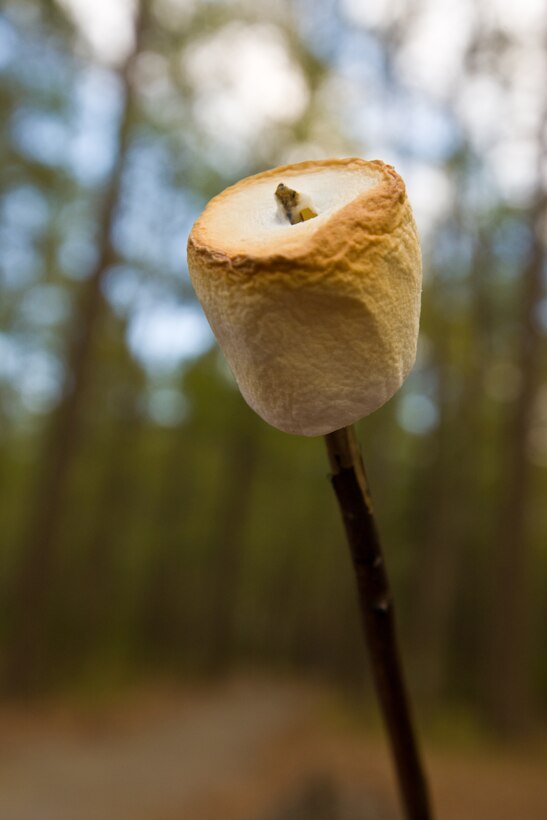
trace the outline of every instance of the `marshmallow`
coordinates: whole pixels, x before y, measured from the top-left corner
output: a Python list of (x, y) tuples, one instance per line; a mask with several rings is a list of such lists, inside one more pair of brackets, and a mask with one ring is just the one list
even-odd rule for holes
[[(284, 432), (312, 436), (325, 434), (353, 423), (380, 407), (398, 390), (414, 364), (419, 322), (421, 287), (421, 256), (417, 231), (403, 181), (389, 164), (359, 159), (336, 159), (298, 163), (270, 170), (242, 180), (211, 200), (192, 228), (188, 243), (188, 265), (193, 286), (245, 400), (264, 420)], [(311, 202), (318, 216), (293, 225), (282, 214), (274, 195), (279, 182), (301, 193), (303, 203)]]

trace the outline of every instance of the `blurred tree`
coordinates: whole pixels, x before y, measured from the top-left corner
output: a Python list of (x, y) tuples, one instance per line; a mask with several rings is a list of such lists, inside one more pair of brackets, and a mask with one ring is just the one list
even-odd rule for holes
[(28, 531), (22, 549), (11, 615), (13, 627), (7, 651), (5, 679), (8, 690), (20, 692), (34, 687), (41, 677), (47, 642), (43, 629), (52, 579), (57, 572), (57, 548), (67, 487), (81, 437), (81, 410), (86, 398), (86, 390), (93, 359), (94, 336), (103, 307), (101, 287), (109, 265), (113, 258), (112, 233), (131, 136), (131, 129), (134, 113), (134, 94), (130, 75), (140, 51), (145, 19), (138, 11), (134, 47), (119, 72), (122, 89), (122, 102), (115, 148), (115, 159), (98, 218), (97, 253), (95, 265), (81, 289), (67, 340), (66, 382), (60, 402), (53, 416), (38, 471), (35, 494), (28, 517)]
[(547, 214), (547, 190), (543, 181), (543, 171), (547, 157), (547, 97), (537, 137), (537, 183), (525, 219), (531, 233), (527, 259), (519, 280), (517, 351), (520, 379), (518, 394), (508, 423), (506, 463), (500, 501), (500, 528), (495, 568), (490, 689), (492, 713), (497, 728), (510, 733), (527, 729), (533, 713), (532, 658), (534, 607), (532, 597), (532, 580), (536, 558), (537, 539), (530, 528), (532, 506), (534, 473), (529, 453), (531, 431), (538, 400), (541, 377), (540, 365), (543, 345), (537, 310), (544, 295), (544, 272), (546, 268), (545, 229)]
[(260, 456), (258, 429), (259, 421), (248, 413), (242, 412), (240, 395), (233, 392), (229, 403), (224, 404), (226, 430), (223, 441), (224, 464), (221, 490), (219, 494), (220, 505), (215, 516), (215, 552), (212, 557), (214, 568), (208, 597), (210, 602), (211, 634), (208, 641), (210, 655), (208, 667), (216, 670), (225, 668), (234, 655), (237, 623), (236, 619), (239, 597), (238, 588), (243, 557), (244, 541), (253, 502), (253, 485)]

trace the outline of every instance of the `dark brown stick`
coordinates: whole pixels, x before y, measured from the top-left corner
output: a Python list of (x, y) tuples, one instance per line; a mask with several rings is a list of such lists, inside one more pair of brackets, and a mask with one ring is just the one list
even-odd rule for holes
[(369, 653), (374, 681), (389, 739), (397, 773), (401, 798), (407, 820), (431, 820), (432, 816), (425, 777), (410, 713), (397, 642), (392, 598), (375, 521), (365, 472), (354, 427), (347, 427), (325, 436), (332, 472), (331, 479), (341, 511), (356, 575), (361, 618)]

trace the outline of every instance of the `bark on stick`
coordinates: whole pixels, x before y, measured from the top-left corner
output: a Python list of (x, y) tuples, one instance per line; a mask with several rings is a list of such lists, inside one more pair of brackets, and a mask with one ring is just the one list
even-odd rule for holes
[(392, 595), (390, 589), (374, 515), (365, 471), (354, 427), (346, 427), (325, 436), (332, 472), (331, 480), (341, 512), (347, 536), (357, 583), (361, 619), (369, 654), (374, 682), (387, 731), (397, 774), (401, 798), (407, 820), (433, 820), (426, 780), (411, 716), (397, 640)]

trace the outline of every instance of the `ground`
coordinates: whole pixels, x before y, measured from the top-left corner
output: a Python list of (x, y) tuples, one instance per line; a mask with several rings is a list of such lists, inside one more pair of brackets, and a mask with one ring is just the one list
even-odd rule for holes
[[(188, 688), (157, 687), (93, 704), (46, 704), (0, 709), (0, 820), (280, 820), (398, 820), (399, 816), (389, 759), (380, 734), (362, 720), (340, 719), (339, 697), (309, 684), (245, 678), (214, 686)], [(541, 820), (547, 819), (547, 761), (537, 747), (501, 751), (469, 742), (457, 751), (436, 740), (425, 745), (438, 816), (444, 820)]]

